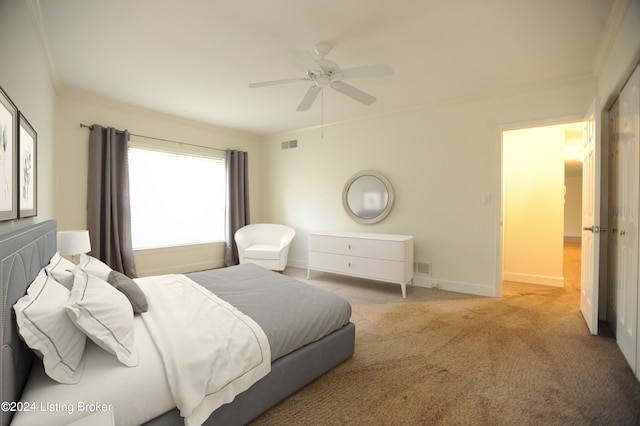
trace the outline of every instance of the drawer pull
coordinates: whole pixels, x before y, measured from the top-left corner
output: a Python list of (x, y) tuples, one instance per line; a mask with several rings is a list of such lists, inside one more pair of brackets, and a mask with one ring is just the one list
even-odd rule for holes
[(349, 261), (348, 263), (348, 267), (351, 267), (351, 263)]
[(350, 250), (351, 249), (351, 245), (349, 243), (348, 245), (348, 249)]

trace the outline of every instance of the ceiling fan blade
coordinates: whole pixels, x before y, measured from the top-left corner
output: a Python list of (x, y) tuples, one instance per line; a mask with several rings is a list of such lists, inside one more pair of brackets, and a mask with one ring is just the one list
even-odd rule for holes
[(250, 89), (251, 88), (255, 88), (268, 86), (286, 84), (295, 83), (303, 81), (309, 81), (312, 79), (308, 78), (289, 78), (291, 79), (286, 79), (269, 81), (253, 83), (249, 84)]
[(335, 81), (330, 84), (333, 89), (361, 103), (365, 105), (369, 105), (375, 102), (376, 98), (348, 84), (341, 81)]
[(391, 66), (387, 64), (378, 64), (376, 65), (362, 66), (338, 70), (333, 78), (335, 80), (342, 80), (358, 78), (377, 77), (388, 76), (393, 75), (394, 72)]
[(305, 111), (309, 109), (318, 95), (322, 89), (320, 86), (314, 85), (309, 88), (309, 89), (302, 100), (297, 109), (297, 111)]
[(318, 62), (313, 58), (309, 52), (300, 50), (291, 50), (294, 56), (303, 63), (307, 70), (315, 74), (323, 74), (324, 72), (322, 68)]

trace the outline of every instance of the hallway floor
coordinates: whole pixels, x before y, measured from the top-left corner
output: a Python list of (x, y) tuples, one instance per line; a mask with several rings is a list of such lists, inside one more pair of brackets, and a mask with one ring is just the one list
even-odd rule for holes
[(576, 306), (579, 308), (580, 299), (579, 298), (581, 283), (581, 242), (565, 242), (563, 252), (563, 267), (564, 287), (558, 287), (521, 282), (507, 281), (503, 281), (503, 296), (509, 296), (515, 294), (522, 294), (522, 292), (542, 292), (560, 290), (576, 297)]
[(564, 257), (563, 261), (564, 269), (564, 276), (565, 288), (569, 289), (570, 288), (578, 290), (580, 289), (581, 281), (581, 242), (565, 242), (564, 247)]

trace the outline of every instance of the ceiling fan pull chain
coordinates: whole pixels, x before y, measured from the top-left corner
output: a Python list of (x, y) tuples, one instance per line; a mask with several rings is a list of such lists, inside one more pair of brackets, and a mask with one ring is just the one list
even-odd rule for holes
[(325, 138), (324, 137), (324, 90), (321, 90), (321, 139)]

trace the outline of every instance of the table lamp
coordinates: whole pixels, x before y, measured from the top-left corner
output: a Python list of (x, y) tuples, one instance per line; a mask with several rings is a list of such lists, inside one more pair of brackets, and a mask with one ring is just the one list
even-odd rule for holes
[(57, 249), (61, 256), (70, 256), (73, 262), (77, 264), (79, 261), (78, 255), (88, 253), (91, 249), (89, 233), (87, 230), (69, 230), (67, 231), (59, 231), (57, 234)]

